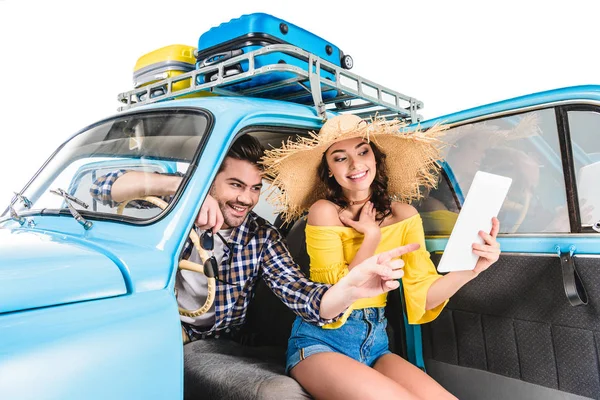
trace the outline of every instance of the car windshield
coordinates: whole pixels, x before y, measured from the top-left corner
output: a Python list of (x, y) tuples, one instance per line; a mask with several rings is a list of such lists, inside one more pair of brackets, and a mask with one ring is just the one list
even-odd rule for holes
[[(119, 212), (118, 205), (96, 195), (92, 189), (107, 175), (122, 170), (129, 170), (185, 175), (197, 152), (202, 138), (208, 127), (208, 116), (198, 112), (162, 111), (127, 115), (98, 124), (76, 135), (62, 146), (46, 163), (22, 192), (22, 196), (17, 196), (11, 204), (18, 214), (24, 214), (69, 210), (64, 196), (57, 196), (56, 192), (62, 190), (69, 196), (81, 202), (70, 202), (77, 210), (89, 213), (115, 214)], [(125, 216), (144, 219), (156, 216), (161, 210), (156, 208), (128, 207)]]

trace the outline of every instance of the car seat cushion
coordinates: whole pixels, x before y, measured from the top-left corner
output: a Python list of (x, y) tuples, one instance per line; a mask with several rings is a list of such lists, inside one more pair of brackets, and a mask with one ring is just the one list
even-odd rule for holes
[(186, 400), (197, 399), (255, 399), (259, 400), (282, 399), (307, 399), (311, 398), (294, 379), (284, 374), (284, 352), (281, 348), (264, 346), (258, 347), (245, 346), (230, 340), (209, 339), (195, 341), (184, 346), (184, 388)]

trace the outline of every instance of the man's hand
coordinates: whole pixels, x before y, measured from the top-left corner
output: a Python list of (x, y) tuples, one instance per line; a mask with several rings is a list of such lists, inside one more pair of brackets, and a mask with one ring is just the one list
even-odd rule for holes
[(400, 284), (398, 280), (404, 275), (403, 267), (405, 262), (397, 258), (402, 255), (416, 250), (420, 247), (418, 243), (413, 243), (373, 256), (354, 267), (343, 280), (348, 289), (353, 301), (363, 298), (370, 298), (390, 291), (398, 288)]
[(369, 298), (398, 288), (400, 284), (398, 280), (404, 275), (403, 269), (404, 263), (401, 259), (395, 259), (402, 255), (417, 250), (420, 246), (416, 243), (393, 249), (389, 251), (372, 256), (354, 267), (348, 274), (326, 292), (321, 302), (320, 311), (320, 316), (325, 319), (332, 319), (348, 308), (352, 303), (362, 298)]
[(215, 233), (220, 230), (224, 222), (223, 215), (220, 209), (217, 201), (211, 196), (207, 195), (205, 200), (196, 219), (195, 224), (199, 229), (205, 230), (212, 229), (213, 233)]

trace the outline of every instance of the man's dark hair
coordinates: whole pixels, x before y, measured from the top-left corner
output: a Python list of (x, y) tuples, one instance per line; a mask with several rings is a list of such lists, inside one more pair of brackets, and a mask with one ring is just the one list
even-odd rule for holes
[[(255, 165), (261, 170), (263, 170), (263, 165), (259, 163), (264, 154), (264, 148), (256, 138), (248, 134), (244, 134), (235, 141), (227, 153), (226, 158), (234, 158), (232, 159), (247, 161)], [(218, 172), (222, 171), (225, 163), (222, 163)]]

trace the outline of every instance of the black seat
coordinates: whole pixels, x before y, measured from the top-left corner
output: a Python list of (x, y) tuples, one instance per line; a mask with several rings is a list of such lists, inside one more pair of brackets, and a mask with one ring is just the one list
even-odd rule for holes
[(195, 341), (184, 346), (185, 369), (184, 384), (185, 392), (183, 397), (187, 400), (216, 399), (227, 400), (277, 400), (281, 399), (304, 400), (311, 398), (294, 379), (284, 374), (285, 362), (281, 348), (273, 346), (261, 346), (255, 347), (243, 345), (229, 340), (208, 339)]
[[(243, 343), (254, 346), (272, 345), (280, 347), (285, 350), (290, 333), (292, 324), (296, 315), (276, 297), (262, 279), (257, 284), (253, 293), (253, 298), (248, 311), (247, 318), (243, 331)], [(305, 276), (309, 277), (309, 259), (306, 249), (305, 235), (304, 231), (306, 224), (305, 218), (301, 218), (292, 226), (286, 239), (289, 251)]]
[(307, 250), (305, 231), (307, 221), (305, 217), (303, 217), (296, 221), (290, 229), (286, 239), (290, 253), (306, 277), (310, 277), (310, 259)]
[[(254, 289), (252, 301), (249, 307), (246, 321), (243, 331), (243, 343), (253, 346), (273, 345), (280, 347), (285, 351), (295, 315), (268, 287), (261, 278)], [(300, 219), (292, 226), (286, 239), (289, 251), (295, 261), (300, 267), (305, 276), (309, 276), (309, 259), (306, 249), (304, 230), (306, 223), (305, 219)]]
[(273, 224), (277, 229), (283, 237), (287, 237), (289, 232), (293, 226), (294, 225), (294, 221), (290, 222), (285, 222), (284, 217), (283, 219), (282, 214), (278, 214)]

